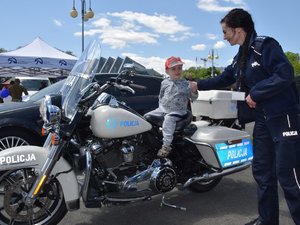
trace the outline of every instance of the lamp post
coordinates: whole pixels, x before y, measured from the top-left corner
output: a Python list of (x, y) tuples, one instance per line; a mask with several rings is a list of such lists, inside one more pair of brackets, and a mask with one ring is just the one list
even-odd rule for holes
[(206, 58), (200, 58), (204, 63), (204, 68), (206, 68), (206, 63), (208, 59)]
[(212, 49), (208, 56), (208, 59), (211, 60), (212, 64), (211, 75), (211, 77), (214, 77), (214, 60), (219, 58), (218, 54), (216, 55), (215, 56), (214, 49)]
[[(84, 22), (89, 20), (90, 19), (94, 17), (94, 12), (92, 11), (91, 4), (91, 0), (89, 0), (89, 9), (90, 10), (86, 11), (86, 2), (85, 0), (81, 0), (81, 13), (82, 31), (82, 53), (84, 50)], [(76, 18), (78, 15), (78, 13), (75, 7), (75, 0), (73, 0), (73, 5), (72, 9), (70, 13), (70, 15), (72, 18)]]

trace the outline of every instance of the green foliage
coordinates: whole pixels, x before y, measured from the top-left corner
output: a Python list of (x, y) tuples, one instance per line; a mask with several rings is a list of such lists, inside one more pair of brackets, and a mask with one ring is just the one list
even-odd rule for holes
[(66, 51), (65, 52), (65, 53), (71, 55), (71, 56), (75, 56), (76, 58), (76, 56), (72, 51), (68, 50)]
[(300, 76), (300, 58), (299, 53), (285, 52), (287, 53), (285, 53), (287, 57), (292, 65), (294, 69), (295, 74), (296, 76)]
[[(183, 77), (184, 77), (188, 79), (206, 79), (211, 77), (211, 67), (207, 68), (198, 68), (192, 67), (184, 71), (183, 72)], [(300, 57), (299, 53), (287, 52), (286, 51), (286, 55), (293, 67), (295, 72), (295, 76), (299, 76), (300, 78)], [(219, 75), (221, 73), (220, 69), (218, 69), (214, 67), (214, 73), (215, 75)]]
[(8, 51), (3, 48), (0, 48), (0, 53), (6, 52)]
[[(191, 67), (188, 69), (183, 71), (183, 77), (187, 78), (188, 79), (195, 79), (193, 80), (202, 79), (206, 79), (211, 77), (211, 67), (209, 68), (199, 68)], [(220, 70), (214, 67), (214, 73), (215, 75), (219, 75), (221, 72)]]

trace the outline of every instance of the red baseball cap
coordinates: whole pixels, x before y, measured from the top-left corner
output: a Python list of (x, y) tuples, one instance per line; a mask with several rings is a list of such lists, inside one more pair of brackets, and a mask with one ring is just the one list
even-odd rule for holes
[(165, 68), (166, 70), (178, 65), (183, 65), (184, 63), (182, 61), (180, 57), (176, 57), (172, 56), (168, 58), (165, 63)]

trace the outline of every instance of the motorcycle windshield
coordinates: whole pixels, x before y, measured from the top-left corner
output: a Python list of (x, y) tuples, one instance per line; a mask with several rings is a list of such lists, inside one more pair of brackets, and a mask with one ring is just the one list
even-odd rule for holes
[(93, 40), (88, 46), (81, 55), (68, 76), (61, 90), (62, 98), (62, 114), (63, 116), (72, 120), (77, 110), (77, 106), (82, 97), (87, 90), (86, 88), (93, 80), (97, 69), (101, 54), (101, 48), (100, 44), (97, 40)]

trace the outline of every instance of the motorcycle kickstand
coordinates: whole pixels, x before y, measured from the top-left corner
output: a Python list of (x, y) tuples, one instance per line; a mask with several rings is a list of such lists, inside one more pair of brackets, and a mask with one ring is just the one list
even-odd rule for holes
[(160, 207), (162, 208), (164, 206), (170, 207), (175, 209), (179, 209), (183, 211), (186, 211), (186, 208), (184, 207), (179, 206), (168, 203), (165, 201), (165, 194), (162, 194), (162, 197)]

